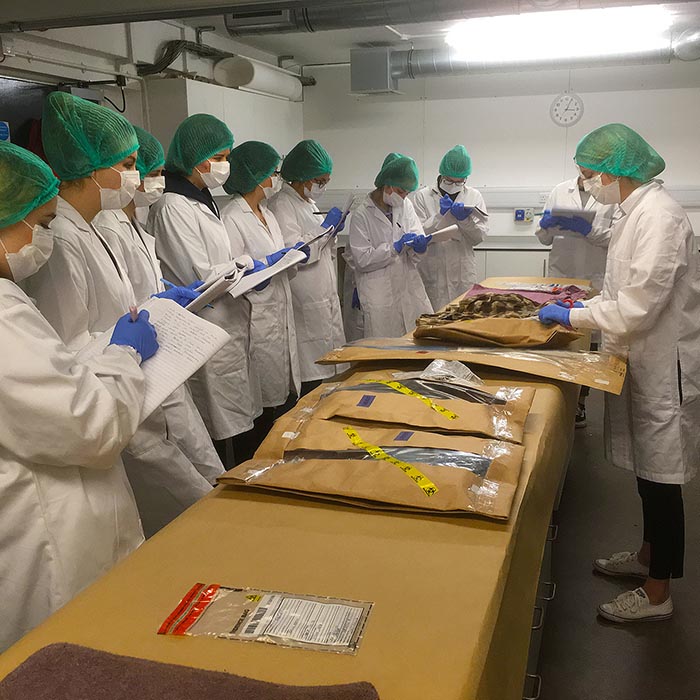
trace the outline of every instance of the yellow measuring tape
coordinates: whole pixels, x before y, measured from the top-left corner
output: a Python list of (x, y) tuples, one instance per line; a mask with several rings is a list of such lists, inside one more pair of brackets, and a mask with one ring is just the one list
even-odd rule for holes
[(390, 380), (363, 380), (362, 383), (368, 383), (381, 384), (389, 387), (402, 394), (413, 397), (418, 399), (435, 411), (439, 413), (450, 420), (458, 419), (458, 415), (446, 408), (437, 404), (429, 398), (414, 391), (399, 382)]
[(438, 492), (437, 486), (432, 482), (419, 470), (414, 465), (397, 459), (389, 455), (381, 448), (366, 442), (359, 435), (353, 428), (347, 426), (342, 428), (354, 446), (359, 447), (364, 450), (374, 459), (386, 461), (396, 466), (402, 471), (429, 497)]

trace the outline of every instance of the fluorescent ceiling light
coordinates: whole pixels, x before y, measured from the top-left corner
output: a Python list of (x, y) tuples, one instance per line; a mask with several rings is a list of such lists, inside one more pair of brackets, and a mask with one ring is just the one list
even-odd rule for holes
[(446, 43), (454, 49), (462, 60), (471, 62), (494, 63), (578, 59), (603, 56), (624, 56), (668, 48), (670, 44), (671, 15), (664, 7), (656, 5), (600, 9), (541, 12), (471, 19), (457, 25), (448, 32)]

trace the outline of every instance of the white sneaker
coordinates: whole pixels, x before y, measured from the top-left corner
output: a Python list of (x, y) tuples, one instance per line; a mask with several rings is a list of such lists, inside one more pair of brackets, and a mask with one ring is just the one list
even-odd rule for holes
[(599, 606), (597, 610), (599, 615), (611, 621), (621, 623), (640, 621), (658, 621), (670, 618), (673, 613), (673, 605), (671, 597), (661, 604), (652, 606), (643, 588), (638, 588), (632, 591), (624, 592), (612, 601)]
[(649, 574), (649, 567), (642, 564), (638, 561), (638, 556), (637, 552), (620, 552), (612, 555), (609, 559), (602, 558), (596, 559), (593, 564), (595, 569), (601, 573), (606, 575), (620, 577), (633, 577), (646, 579)]

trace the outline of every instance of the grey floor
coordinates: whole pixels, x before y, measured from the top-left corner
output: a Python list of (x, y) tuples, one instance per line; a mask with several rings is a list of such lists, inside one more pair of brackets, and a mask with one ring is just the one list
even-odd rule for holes
[(558, 586), (557, 597), (549, 604), (541, 652), (542, 700), (694, 700), (700, 697), (700, 478), (684, 488), (686, 520), (686, 554), (685, 577), (673, 585), (674, 616), (670, 621), (619, 626), (610, 624), (596, 617), (596, 606), (637, 585), (634, 581), (610, 580), (592, 573), (591, 562), (595, 557), (623, 550), (633, 551), (641, 536), (641, 513), (634, 479), (630, 473), (613, 467), (604, 460), (602, 438), (603, 401), (599, 392), (594, 392), (589, 401), (587, 429), (577, 430), (574, 450), (558, 515), (559, 532), (553, 553), (553, 578)]

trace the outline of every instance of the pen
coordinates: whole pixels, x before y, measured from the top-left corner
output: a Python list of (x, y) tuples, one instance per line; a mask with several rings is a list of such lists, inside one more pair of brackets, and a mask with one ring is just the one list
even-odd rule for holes
[(138, 315), (139, 313), (136, 305), (130, 305), (129, 308), (130, 318), (132, 322), (136, 322), (138, 319)]

